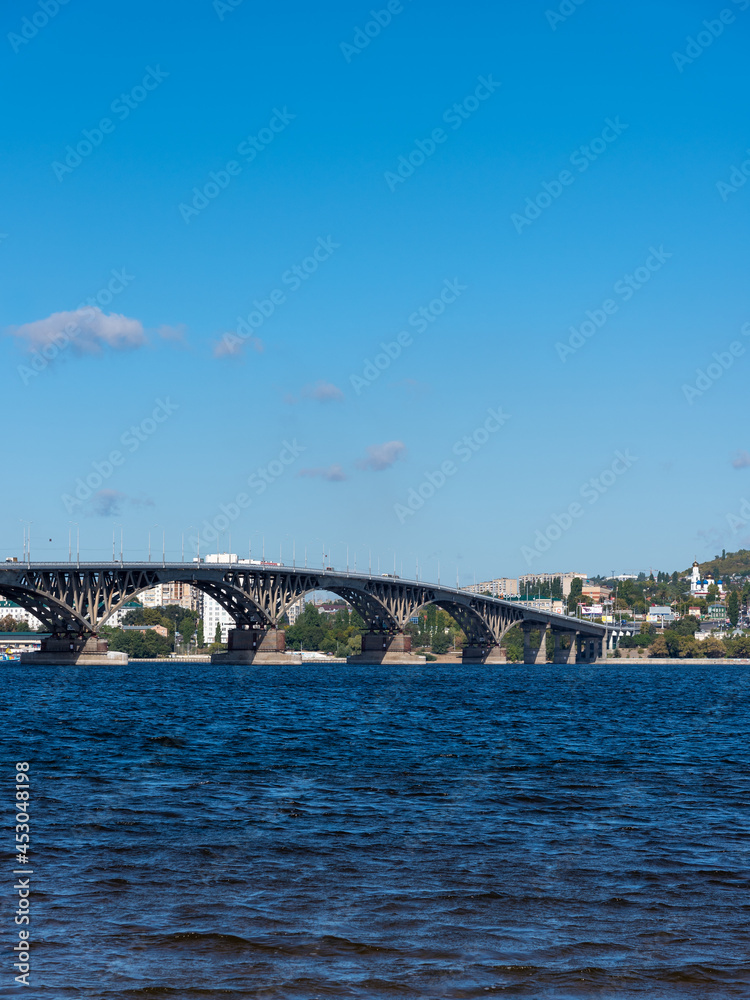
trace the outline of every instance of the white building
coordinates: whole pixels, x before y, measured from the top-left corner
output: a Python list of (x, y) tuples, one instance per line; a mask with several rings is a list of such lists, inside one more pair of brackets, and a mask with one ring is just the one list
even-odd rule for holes
[(8, 617), (12, 618), (15, 622), (24, 622), (28, 627), (30, 631), (38, 629), (42, 624), (39, 620), (30, 613), (13, 602), (5, 600), (0, 600), (0, 619)]
[(290, 625), (294, 625), (302, 612), (303, 612), (305, 605), (305, 599), (303, 596), (293, 603), (287, 610), (286, 614)]
[(123, 619), (130, 611), (137, 610), (141, 605), (138, 603), (141, 598), (135, 599), (131, 600), (124, 606), (113, 614), (105, 623), (106, 627), (118, 628), (122, 627)]
[(715, 581), (711, 573), (707, 573), (705, 578), (701, 580), (700, 569), (698, 562), (694, 561), (691, 571), (691, 582), (690, 589), (691, 597), (698, 598), (707, 597), (708, 593), (708, 588), (712, 585), (716, 585), (720, 594), (725, 594), (725, 586), (721, 580)]
[(203, 600), (203, 614), (204, 640), (207, 645), (214, 643), (217, 625), (221, 626), (221, 642), (225, 644), (228, 642), (228, 632), (236, 627), (234, 620), (228, 612), (213, 598), (205, 594)]
[(491, 596), (501, 598), (513, 596), (517, 596), (519, 592), (519, 580), (512, 578), (497, 578), (489, 581), (460, 588), (472, 593), (481, 594), (489, 592)]

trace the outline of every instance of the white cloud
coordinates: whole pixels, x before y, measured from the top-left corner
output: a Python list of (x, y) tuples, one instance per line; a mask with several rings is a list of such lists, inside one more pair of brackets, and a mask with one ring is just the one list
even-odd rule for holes
[(301, 470), (298, 474), (299, 477), (320, 478), (330, 482), (337, 482), (346, 480), (348, 478), (339, 464), (334, 464), (324, 468), (311, 468)]
[(344, 399), (344, 393), (337, 387), (331, 383), (323, 381), (319, 381), (312, 385), (303, 387), (301, 394), (303, 398), (313, 399), (322, 402), (339, 401)]
[(224, 333), (222, 339), (214, 343), (213, 352), (213, 358), (241, 358), (243, 354), (243, 349), (246, 344), (256, 351), (262, 353), (264, 349), (263, 343), (259, 338), (240, 336), (233, 332)]
[(185, 324), (178, 324), (174, 326), (166, 324), (164, 324), (158, 328), (157, 333), (161, 339), (173, 342), (184, 343), (186, 336), (187, 329)]
[(141, 347), (147, 343), (142, 322), (117, 313), (105, 314), (97, 307), (85, 307), (77, 310), (55, 313), (46, 318), (16, 327), (6, 331), (18, 339), (29, 352), (42, 351), (52, 343), (62, 350), (70, 344), (78, 353), (99, 354), (105, 346), (115, 350), (123, 350)]
[(373, 471), (382, 471), (389, 468), (406, 453), (406, 447), (402, 441), (392, 441), (377, 445), (367, 447), (367, 457), (357, 462), (357, 467), (361, 469), (369, 469)]
[(732, 466), (736, 469), (746, 468), (750, 466), (750, 453), (744, 450), (737, 452), (735, 457), (732, 461)]

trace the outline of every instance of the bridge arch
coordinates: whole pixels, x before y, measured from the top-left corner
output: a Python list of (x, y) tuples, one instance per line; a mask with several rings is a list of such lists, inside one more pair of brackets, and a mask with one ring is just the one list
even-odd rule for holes
[(26, 588), (2, 585), (0, 589), (0, 593), (42, 622), (46, 629), (54, 635), (59, 636), (70, 633), (81, 634), (92, 634), (92, 630), (87, 620), (73, 608), (63, 601), (51, 595)]

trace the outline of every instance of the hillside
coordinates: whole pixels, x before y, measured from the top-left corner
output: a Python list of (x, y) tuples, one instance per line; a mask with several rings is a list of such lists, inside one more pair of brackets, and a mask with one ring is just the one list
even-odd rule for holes
[[(715, 579), (723, 579), (737, 574), (750, 576), (750, 550), (741, 549), (734, 553), (724, 553), (710, 561), (699, 563), (702, 577), (709, 572), (713, 574)], [(689, 575), (689, 569), (685, 572)]]

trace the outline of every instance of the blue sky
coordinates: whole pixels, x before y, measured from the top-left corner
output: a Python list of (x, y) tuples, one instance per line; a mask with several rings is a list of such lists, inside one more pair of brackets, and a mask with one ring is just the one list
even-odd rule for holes
[(750, 542), (750, 522), (727, 521), (750, 496), (750, 438), (746, 421), (750, 342), (748, 278), (750, 127), (745, 103), (750, 2), (633, 4), (619, 10), (598, 2), (508, 5), (396, 2), (377, 5), (186, 1), (111, 7), (84, 0), (21, 2), (2, 13), (5, 154), (2, 160), (2, 358), (6, 466), (0, 527), (5, 555), (22, 554), (22, 518), (31, 521), (34, 558), (66, 558), (70, 522), (78, 522), (83, 557), (111, 556), (113, 526), (123, 525), (125, 557), (137, 558), (164, 529), (168, 556), (219, 547), (277, 556), (328, 560), (392, 566), (461, 582), (539, 570), (599, 573), (678, 568)]

